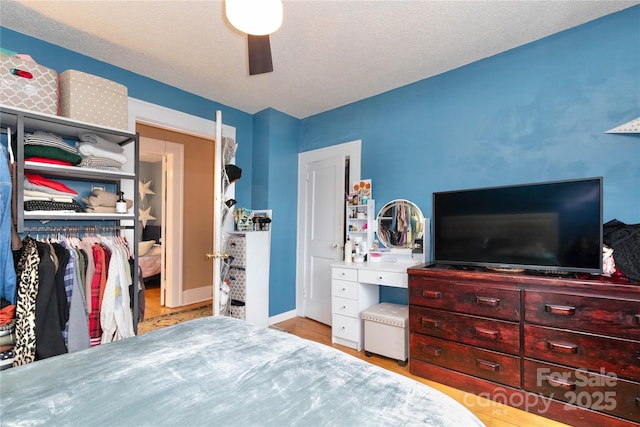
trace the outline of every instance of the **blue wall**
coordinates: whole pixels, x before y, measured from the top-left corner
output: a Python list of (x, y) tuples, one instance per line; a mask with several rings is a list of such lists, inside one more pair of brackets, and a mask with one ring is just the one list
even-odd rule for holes
[(406, 198), (414, 201), (430, 217), (432, 192), (453, 189), (596, 176), (604, 176), (604, 218), (631, 222), (640, 222), (640, 140), (638, 135), (630, 136), (603, 134), (609, 129), (640, 116), (640, 6), (621, 12), (507, 52), (401, 88), (303, 120), (300, 152), (348, 140), (362, 139), (362, 178), (373, 178), (374, 198), (379, 206), (394, 198)]
[[(243, 178), (237, 185), (237, 198), (241, 206), (273, 209), (270, 316), (295, 309), (295, 242), (297, 195), (297, 153), (358, 139), (362, 139), (362, 177), (373, 179), (373, 195), (379, 207), (395, 197), (414, 200), (428, 218), (431, 214), (431, 192), (444, 190), (596, 176), (604, 176), (604, 218), (640, 223), (640, 135), (610, 135), (602, 132), (640, 116), (640, 5), (581, 26), (425, 80), (301, 120), (268, 108), (254, 116), (92, 59), (0, 27), (1, 46), (30, 54), (43, 64), (60, 71), (74, 67), (128, 85), (130, 96), (212, 120), (216, 109), (222, 109), (224, 122), (236, 128), (239, 145), (237, 162), (243, 169)], [(393, 302), (407, 302), (405, 290), (382, 288), (381, 299)]]
[(295, 309), (296, 293), (295, 284), (296, 280), (295, 273), (297, 217), (297, 142), (299, 138), (299, 120), (273, 109), (268, 109), (254, 115), (254, 172), (253, 199), (255, 208), (268, 208), (272, 210), (272, 226), (270, 288), (270, 312), (271, 316)]
[[(604, 176), (604, 221), (615, 218), (628, 223), (640, 223), (640, 135), (630, 136), (603, 134), (607, 130), (640, 116), (640, 6), (624, 11), (434, 77), (303, 120), (300, 151), (312, 150), (340, 142), (362, 139), (362, 178), (373, 179), (373, 196), (378, 207), (395, 198), (405, 198), (416, 202), (427, 217), (431, 217), (431, 194), (435, 191), (597, 176)], [(406, 302), (406, 292), (383, 287), (380, 298), (392, 302)]]

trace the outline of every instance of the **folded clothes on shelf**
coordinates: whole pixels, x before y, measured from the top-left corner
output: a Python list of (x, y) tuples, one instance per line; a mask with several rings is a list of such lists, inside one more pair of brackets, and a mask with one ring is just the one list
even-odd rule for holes
[(35, 200), (46, 201), (67, 202), (69, 203), (73, 201), (73, 197), (69, 194), (63, 195), (56, 195), (43, 192), (39, 191), (29, 190), (24, 190), (24, 201), (31, 201)]
[(62, 192), (77, 195), (77, 192), (64, 184), (60, 182), (46, 178), (42, 176), (37, 174), (29, 173), (25, 172), (24, 175), (25, 177), (30, 183), (39, 185), (53, 189)]
[(56, 190), (56, 189), (43, 185), (37, 184), (30, 182), (28, 178), (25, 176), (23, 186), (24, 190), (30, 190), (53, 195), (62, 196), (76, 195), (77, 193), (72, 190), (72, 192)]
[(127, 164), (127, 157), (121, 153), (117, 153), (100, 148), (92, 144), (84, 143), (80, 143), (78, 146), (79, 153), (84, 157), (94, 157), (113, 160), (121, 165)]
[(61, 136), (46, 132), (36, 132), (34, 133), (26, 134), (24, 138), (24, 155), (25, 159), (37, 158), (41, 163), (45, 159), (67, 163), (71, 165), (78, 165), (82, 159), (77, 148), (69, 144)]
[[(114, 193), (107, 191), (99, 189), (94, 189), (90, 195), (86, 198), (82, 198), (82, 202), (86, 204), (87, 208), (91, 208), (104, 207), (111, 207), (115, 209), (119, 196)], [(133, 208), (133, 200), (125, 199), (127, 205), (127, 209)]]
[(56, 147), (33, 145), (24, 145), (24, 154), (25, 158), (36, 157), (58, 160), (68, 162), (72, 165), (77, 165), (81, 162), (82, 158), (80, 155), (69, 152)]
[(81, 204), (76, 201), (67, 202), (43, 201), (34, 200), (30, 201), (24, 201), (24, 211), (59, 211), (80, 212), (84, 212), (84, 209)]
[(57, 135), (51, 133), (38, 131), (34, 133), (26, 134), (24, 138), (25, 145), (39, 146), (50, 147), (54, 147), (70, 153), (78, 155), (79, 153), (77, 148), (69, 144), (61, 137)]
[(102, 170), (117, 171), (122, 171), (122, 164), (118, 162), (111, 159), (104, 158), (92, 156), (86, 156), (88, 157), (83, 157), (81, 161), (78, 165), (80, 167), (98, 169)]
[(79, 137), (80, 141), (79, 145), (88, 144), (100, 149), (108, 151), (114, 153), (123, 153), (124, 148), (117, 143), (106, 140), (95, 134), (81, 134)]

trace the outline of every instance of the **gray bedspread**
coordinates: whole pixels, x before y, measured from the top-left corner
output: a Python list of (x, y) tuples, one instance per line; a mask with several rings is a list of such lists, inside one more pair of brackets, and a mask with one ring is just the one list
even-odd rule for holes
[(208, 317), (194, 320), (88, 350), (56, 357), (0, 372), (0, 425), (5, 426), (291, 426), (467, 426), (482, 425), (480, 421), (464, 407), (442, 393), (421, 383), (386, 370), (327, 346), (299, 338), (285, 332), (251, 326), (242, 321), (226, 317)]

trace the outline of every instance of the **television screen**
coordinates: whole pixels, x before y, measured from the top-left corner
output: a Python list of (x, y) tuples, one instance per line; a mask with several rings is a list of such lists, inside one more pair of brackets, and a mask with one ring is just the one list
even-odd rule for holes
[(602, 178), (594, 178), (442, 192), (433, 193), (433, 230), (434, 262), (441, 264), (476, 266), (504, 269), (525, 269), (546, 271), (602, 273)]

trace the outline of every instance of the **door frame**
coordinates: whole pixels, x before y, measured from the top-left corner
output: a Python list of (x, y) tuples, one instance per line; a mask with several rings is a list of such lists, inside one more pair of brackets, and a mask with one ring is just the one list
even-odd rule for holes
[[(343, 143), (298, 154), (298, 193), (296, 251), (296, 313), (299, 317), (304, 315), (304, 293), (305, 285), (304, 281), (306, 270), (310, 267), (306, 248), (305, 231), (307, 227), (307, 214), (306, 209), (307, 205), (306, 201), (309, 196), (306, 190), (307, 168), (309, 163), (311, 163), (333, 157), (341, 157), (350, 159), (350, 182), (360, 179), (361, 169), (361, 139)], [(344, 228), (343, 222), (344, 218), (343, 205), (335, 215), (340, 215), (342, 226)]]
[[(180, 133), (187, 134), (206, 139), (215, 139), (216, 131), (216, 121), (206, 119), (137, 99), (128, 97), (128, 129), (131, 133), (136, 131), (136, 123), (141, 123)], [(172, 292), (177, 295), (179, 305), (186, 305), (213, 297), (213, 286), (209, 288), (184, 291), (181, 277), (177, 288)], [(182, 248), (173, 247), (171, 259), (178, 260), (182, 264), (183, 255)], [(235, 138), (235, 128), (222, 124), (223, 135), (231, 135)], [(180, 240), (182, 240), (182, 231), (180, 231)], [(209, 296), (203, 295), (205, 291)], [(183, 265), (179, 265), (180, 271)], [(184, 212), (182, 205), (180, 209)]]
[[(160, 187), (162, 192), (159, 196), (162, 200), (162, 208), (161, 223), (163, 238), (162, 244), (161, 291), (161, 305), (173, 308), (183, 305), (182, 290), (183, 266), (182, 258), (183, 250), (183, 214), (184, 158), (184, 145), (176, 143), (140, 136), (140, 152), (152, 153), (162, 158), (162, 169), (163, 181)], [(177, 260), (172, 263), (167, 263), (166, 259)], [(167, 253), (167, 249), (171, 247), (171, 257)]]

